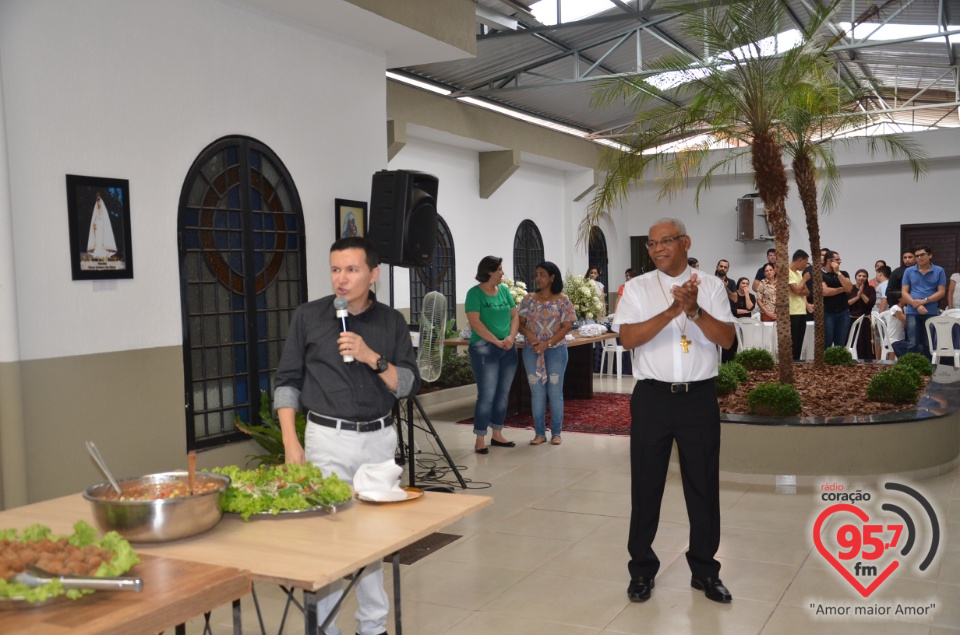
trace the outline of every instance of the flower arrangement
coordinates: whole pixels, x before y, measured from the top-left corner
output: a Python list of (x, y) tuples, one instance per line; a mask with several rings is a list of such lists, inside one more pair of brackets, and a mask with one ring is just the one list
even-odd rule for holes
[(518, 306), (523, 298), (528, 293), (527, 288), (525, 283), (521, 281), (516, 281), (503, 275), (501, 283), (507, 287), (516, 305)]
[(604, 303), (599, 289), (596, 284), (580, 275), (574, 275), (569, 271), (567, 271), (563, 290), (573, 305), (578, 319), (595, 319), (601, 317), (604, 309)]

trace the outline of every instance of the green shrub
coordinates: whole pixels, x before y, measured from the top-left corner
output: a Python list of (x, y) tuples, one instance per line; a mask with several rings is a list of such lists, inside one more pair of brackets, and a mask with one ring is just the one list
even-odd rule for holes
[(752, 390), (747, 397), (749, 413), (754, 415), (769, 416), (791, 416), (800, 414), (802, 410), (802, 404), (799, 394), (793, 385), (773, 382), (761, 384)]
[(932, 363), (925, 357), (918, 353), (907, 353), (897, 360), (895, 367), (899, 368), (907, 366), (914, 369), (921, 375), (928, 376), (932, 375)]
[(740, 352), (735, 356), (735, 361), (748, 370), (768, 370), (773, 368), (775, 362), (771, 353), (765, 349), (757, 348), (750, 348)]
[[(737, 376), (735, 371), (729, 367), (729, 363), (720, 366), (715, 380), (716, 390), (717, 394), (721, 396), (727, 395), (733, 393), (739, 385), (740, 381)], [(741, 369), (743, 367), (738, 365)]]
[(476, 382), (471, 365), (469, 355), (451, 354), (444, 357), (441, 369), (440, 377), (434, 382), (427, 383), (425, 381), (423, 385), (443, 388), (451, 388), (471, 384)]
[(737, 380), (740, 383), (747, 381), (748, 377), (748, 372), (746, 368), (735, 360), (731, 360), (721, 365), (720, 369), (726, 368)]
[(827, 365), (842, 366), (849, 366), (854, 364), (853, 357), (849, 350), (842, 346), (833, 346), (826, 349), (824, 353), (824, 360)]
[[(237, 413), (233, 416), (235, 427), (251, 437), (265, 450), (264, 454), (248, 456), (247, 465), (279, 465), (285, 463), (285, 450), (279, 421), (275, 418), (267, 392), (261, 391), (259, 416), (261, 423), (251, 421), (245, 424)], [(306, 418), (298, 411), (295, 415), (295, 427), (300, 444), (304, 445)]]
[(917, 401), (922, 384), (922, 377), (911, 365), (898, 365), (893, 368), (876, 373), (867, 387), (866, 393), (868, 400), (889, 403), (913, 403)]

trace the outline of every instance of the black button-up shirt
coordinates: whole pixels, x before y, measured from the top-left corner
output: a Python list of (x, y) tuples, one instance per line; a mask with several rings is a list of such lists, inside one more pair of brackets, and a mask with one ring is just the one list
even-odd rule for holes
[(299, 407), (327, 416), (353, 421), (370, 421), (388, 414), (396, 398), (416, 394), (420, 382), (409, 330), (402, 314), (378, 301), (371, 291), (372, 306), (360, 314), (347, 317), (348, 329), (362, 337), (365, 344), (397, 367), (398, 377), (398, 392), (394, 394), (372, 368), (360, 362), (344, 363), (336, 342), (343, 328), (333, 305), (333, 295), (301, 305), (293, 315), (277, 370), (274, 397), (274, 408)]

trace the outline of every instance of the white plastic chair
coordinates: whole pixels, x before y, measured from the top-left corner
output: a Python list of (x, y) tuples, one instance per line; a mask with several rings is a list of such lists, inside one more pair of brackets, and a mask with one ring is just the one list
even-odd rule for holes
[(872, 321), (875, 339), (875, 343), (879, 345), (880, 349), (878, 359), (885, 360), (888, 358), (888, 354), (893, 353), (892, 344), (889, 339), (886, 324), (886, 317), (889, 313), (889, 310), (875, 315)]
[(758, 320), (748, 317), (737, 318), (742, 336), (741, 342), (742, 346), (741, 350), (752, 348), (760, 348), (767, 349), (764, 339), (763, 323)]
[(846, 345), (847, 350), (850, 352), (854, 360), (860, 361), (857, 351), (857, 343), (862, 325), (866, 315), (863, 315), (856, 319), (853, 323), (851, 327)]
[[(940, 315), (930, 318), (926, 322), (927, 336), (933, 364), (937, 364), (940, 357), (953, 357), (953, 367), (960, 367), (960, 351), (954, 346), (953, 331), (955, 327), (960, 327), (960, 318)], [(937, 341), (935, 346), (934, 341), (934, 332)]]
[[(616, 365), (616, 374), (618, 378), (622, 378), (622, 354), (624, 351), (623, 345), (618, 344), (617, 339), (611, 338), (603, 341), (603, 350), (601, 360), (601, 378), (604, 374), (604, 367), (607, 366), (607, 374), (613, 375), (613, 366), (614, 360)], [(612, 354), (613, 360), (609, 359)]]
[[(742, 328), (738, 320), (737, 322), (734, 322), (735, 330), (737, 345), (737, 352), (744, 350), (743, 335)], [(718, 351), (720, 348), (718, 345)]]
[(801, 347), (801, 355), (800, 357), (802, 361), (809, 361), (814, 359), (815, 355), (815, 326), (813, 321), (807, 321), (805, 325), (804, 334)]
[[(740, 350), (751, 348), (761, 348), (768, 352), (776, 358), (776, 346), (771, 346), (768, 332), (761, 321), (746, 317), (737, 318), (737, 325), (741, 333)], [(772, 339), (776, 340), (776, 336)]]

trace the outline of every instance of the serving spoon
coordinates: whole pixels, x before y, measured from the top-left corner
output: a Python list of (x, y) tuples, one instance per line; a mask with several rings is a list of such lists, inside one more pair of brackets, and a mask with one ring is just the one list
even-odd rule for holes
[(122, 491), (118, 483), (107, 466), (96, 446), (93, 442), (88, 440), (86, 443), (86, 447), (89, 453), (106, 477), (116, 492), (118, 496), (122, 495)]
[(16, 574), (11, 580), (32, 587), (42, 586), (54, 580), (59, 580), (64, 589), (113, 590), (140, 592), (143, 588), (142, 579), (138, 578), (106, 577), (60, 575), (49, 572), (34, 565), (28, 565), (24, 571)]

